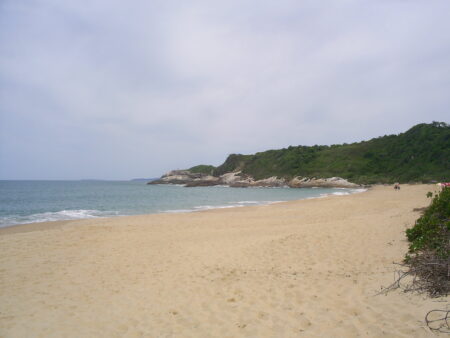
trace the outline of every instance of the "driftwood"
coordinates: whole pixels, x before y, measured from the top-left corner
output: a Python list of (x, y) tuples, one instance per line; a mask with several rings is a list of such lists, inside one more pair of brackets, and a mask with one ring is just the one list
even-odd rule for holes
[[(394, 273), (394, 282), (388, 286), (383, 288), (377, 295), (384, 294), (396, 289), (401, 289), (405, 292), (411, 292), (426, 293), (432, 297), (447, 296), (450, 292), (450, 259), (438, 258), (435, 254), (426, 252), (409, 259), (408, 263), (398, 264), (401, 268)], [(425, 321), (430, 330), (437, 331), (444, 333), (450, 333), (450, 310), (446, 309), (433, 309), (426, 314)]]
[(444, 333), (450, 333), (450, 310), (432, 310), (427, 313), (427, 314), (425, 318), (426, 323), (429, 328), (434, 331), (438, 331)]

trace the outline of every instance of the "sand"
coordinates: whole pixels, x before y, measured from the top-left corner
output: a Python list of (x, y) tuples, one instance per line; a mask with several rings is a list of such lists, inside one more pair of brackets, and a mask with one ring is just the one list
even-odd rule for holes
[(385, 295), (376, 295), (380, 288), (393, 282), (396, 266), (392, 262), (400, 262), (408, 248), (404, 232), (420, 214), (412, 209), (429, 205), (426, 193), (436, 188), (425, 185), (403, 186), (400, 192), (388, 187), (377, 186), (367, 192), (346, 196), (335, 196), (263, 206), (216, 210), (195, 213), (150, 215), (36, 224), (0, 230), (0, 336), (5, 337), (364, 337), (421, 337), (433, 335), (423, 321), (428, 310), (445, 307), (449, 299), (431, 299), (397, 290)]

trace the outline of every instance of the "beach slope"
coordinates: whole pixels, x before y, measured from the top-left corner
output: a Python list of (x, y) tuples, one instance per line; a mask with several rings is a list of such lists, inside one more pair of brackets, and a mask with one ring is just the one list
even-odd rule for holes
[(434, 186), (420, 185), (403, 186), (400, 191), (378, 185), (366, 192), (347, 196), (336, 196), (262, 206), (215, 210), (184, 214), (164, 214), (87, 220), (19, 226), (0, 230), (0, 337), (328, 337), (414, 337), (433, 336), (423, 321), (426, 311), (446, 305), (423, 296), (394, 291), (386, 295), (376, 295), (380, 288), (393, 282), (395, 267), (394, 262), (400, 262), (407, 250), (404, 232), (420, 214), (412, 209), (429, 205), (426, 193), (435, 190)]

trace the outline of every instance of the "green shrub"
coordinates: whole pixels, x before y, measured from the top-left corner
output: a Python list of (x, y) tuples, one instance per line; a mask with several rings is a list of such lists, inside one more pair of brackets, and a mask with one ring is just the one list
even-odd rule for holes
[(413, 228), (406, 230), (407, 237), (410, 242), (409, 252), (405, 258), (405, 263), (409, 270), (407, 273), (414, 276), (412, 286), (408, 289), (423, 292), (427, 292), (431, 297), (440, 296), (444, 296), (450, 294), (450, 188), (444, 188), (440, 194), (435, 195), (430, 206), (426, 209), (424, 213), (416, 222)]
[(439, 257), (446, 258), (450, 258), (449, 244), (450, 238), (450, 188), (444, 188), (440, 193), (435, 195), (430, 206), (426, 209), (424, 213), (416, 222), (414, 226), (406, 231), (407, 238), (410, 243), (409, 249), (410, 253), (416, 253), (422, 250), (433, 250)]
[(214, 166), (210, 165), (198, 165), (188, 169), (188, 170), (193, 173), (199, 173), (211, 175), (216, 168)]

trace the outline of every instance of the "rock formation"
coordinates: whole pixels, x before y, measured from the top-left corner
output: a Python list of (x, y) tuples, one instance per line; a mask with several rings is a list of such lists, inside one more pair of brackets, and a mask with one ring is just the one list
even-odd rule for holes
[(296, 177), (289, 182), (289, 187), (296, 188), (316, 187), (339, 188), (356, 188), (360, 186), (350, 182), (345, 179), (338, 177), (327, 178), (321, 179), (323, 178), (315, 179), (317, 178)]
[(187, 170), (173, 170), (163, 175), (160, 179), (148, 182), (147, 184), (181, 184), (185, 185), (190, 184), (190, 186), (198, 186), (217, 185), (214, 183), (218, 182), (219, 178), (210, 175), (199, 173), (193, 173)]
[(239, 171), (235, 172), (226, 173), (218, 177), (200, 173), (193, 173), (187, 170), (173, 170), (163, 175), (160, 179), (149, 182), (146, 184), (182, 184), (188, 187), (213, 186), (218, 185), (226, 185), (232, 187), (280, 187), (303, 188), (317, 187), (336, 188), (356, 188), (360, 186), (350, 182), (342, 178), (337, 177), (327, 178), (318, 178), (296, 177), (288, 182), (284, 178), (272, 177), (259, 180), (255, 180), (254, 178)]

